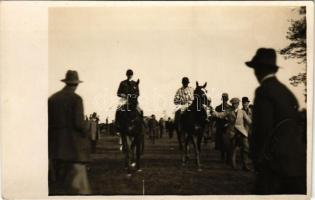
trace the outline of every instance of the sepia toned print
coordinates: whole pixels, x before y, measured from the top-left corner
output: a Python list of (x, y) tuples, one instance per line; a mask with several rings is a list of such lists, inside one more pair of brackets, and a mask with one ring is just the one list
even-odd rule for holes
[[(306, 83), (306, 7), (206, 7), (189, 6), (185, 7), (65, 8), (51, 8), (49, 17), (50, 41), (50, 88), (52, 93), (58, 80), (53, 78), (67, 71), (65, 88), (49, 98), (49, 142), (51, 154), (57, 151), (60, 155), (50, 156), (49, 193), (53, 195), (87, 194), (116, 195), (122, 194), (169, 195), (266, 194), (306, 194), (306, 113), (303, 87)], [(78, 73), (86, 78), (87, 85), (67, 82), (72, 72), (76, 78)], [(77, 87), (82, 89), (83, 98), (74, 93)], [(81, 144), (81, 140), (92, 144), (89, 150)], [(80, 159), (83, 153), (88, 153), (90, 160)], [(290, 88), (297, 90), (294, 86), (300, 86), (300, 92), (293, 93)], [(96, 117), (97, 129), (90, 125)], [(278, 71), (282, 72), (282, 78), (278, 79)], [(98, 138), (91, 136), (96, 130)], [(124, 74), (128, 77), (119, 83)], [(70, 98), (81, 99), (78, 103)], [(83, 102), (87, 109), (82, 112)], [(231, 53), (230, 49), (239, 49)], [(288, 68), (281, 65), (293, 65)], [(94, 112), (92, 117), (87, 115)]]
[(309, 199), (311, 194), (313, 83), (313, 4), (309, 2), (83, 2), (2, 2), (0, 6), (0, 46), (2, 50), (0, 56), (0, 90), (2, 165), (2, 196), (7, 199), (177, 199)]
[[(51, 8), (49, 18), (50, 91), (55, 91), (58, 79), (53, 78), (67, 71), (64, 89), (49, 98), (49, 152), (55, 154), (49, 157), (49, 194), (54, 195), (89, 194), (115, 195), (119, 194), (174, 195), (253, 194), (306, 194), (306, 112), (304, 108), (306, 91), (301, 87), (306, 85), (305, 73), (306, 61), (306, 7), (203, 7), (191, 6), (187, 7), (63, 8)], [(82, 89), (83, 98), (74, 93), (77, 87)], [(87, 79), (79, 86), (78, 73)], [(88, 154), (89, 160), (81, 159), (82, 154)], [(278, 71), (282, 72), (282, 78), (278, 79)], [(90, 126), (95, 120), (97, 128)], [(89, 150), (83, 143), (91, 144)], [(86, 108), (84, 114), (82, 109), (83, 103)], [(119, 83), (124, 77), (123, 72), (127, 78)]]

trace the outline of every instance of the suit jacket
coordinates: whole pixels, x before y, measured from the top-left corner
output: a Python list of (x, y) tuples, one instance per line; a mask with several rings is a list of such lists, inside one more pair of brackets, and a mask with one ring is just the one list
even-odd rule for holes
[(248, 132), (246, 128), (245, 127), (246, 124), (251, 124), (252, 122), (250, 118), (246, 113), (244, 110), (238, 109), (236, 113), (234, 110), (229, 110), (223, 113), (221, 112), (214, 113), (214, 116), (218, 118), (227, 120), (228, 123), (227, 128), (225, 132), (229, 137), (229, 138), (233, 138), (235, 135), (235, 129), (237, 130), (246, 137), (248, 137)]
[[(243, 107), (242, 109), (247, 115), (251, 120), (252, 122), (253, 113), (252, 109), (248, 108), (246, 111)], [(248, 136), (250, 136), (252, 131), (252, 127), (251, 124), (245, 123), (245, 128), (248, 134)]]
[(237, 115), (234, 117), (236, 117), (235, 122), (235, 129), (236, 129), (246, 137), (248, 137), (248, 129), (247, 131), (246, 126), (249, 126), (252, 122), (252, 121), (245, 111), (240, 109), (236, 112), (238, 113), (232, 112), (233, 115)]
[(139, 90), (138, 86), (136, 82), (132, 80), (131, 81), (126, 80), (122, 81), (121, 81), (118, 89), (117, 94), (120, 98), (121, 94), (130, 95), (134, 95), (139, 96), (140, 94), (139, 95)]
[[(216, 122), (217, 131), (222, 133), (222, 132), (226, 126), (228, 122), (225, 118), (218, 118), (217, 117)], [(215, 109), (216, 112), (220, 113), (227, 112), (231, 110), (231, 105), (227, 104), (226, 106), (223, 106), (223, 104), (219, 104), (221, 105), (218, 105)]]
[(49, 159), (58, 159), (67, 161), (78, 162), (84, 162), (89, 161), (89, 150), (90, 150), (88, 134), (88, 127), (84, 118), (83, 107), (83, 103), (82, 99), (79, 95), (75, 94), (73, 90), (66, 86), (65, 88), (51, 96), (48, 101), (48, 119), (49, 123), (48, 127), (49, 141)]
[[(304, 173), (306, 161), (305, 152), (306, 148), (300, 138), (300, 133), (296, 125), (296, 121), (298, 120), (298, 103), (295, 97), (289, 89), (281, 83), (274, 77), (266, 79), (256, 90), (255, 95), (253, 114), (253, 124), (252, 137), (250, 143), (251, 153), (256, 169), (266, 165), (274, 170), (287, 176), (297, 176)], [(274, 159), (268, 160), (265, 159), (266, 151), (268, 151), (272, 148), (273, 149), (271, 153)], [(273, 140), (274, 136), (278, 136), (278, 140)], [(282, 123), (289, 119), (290, 123)]]

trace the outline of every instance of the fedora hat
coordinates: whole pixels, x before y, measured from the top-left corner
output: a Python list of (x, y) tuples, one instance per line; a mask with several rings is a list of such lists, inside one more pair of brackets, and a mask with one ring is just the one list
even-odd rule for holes
[(65, 79), (63, 79), (60, 81), (70, 84), (76, 84), (84, 82), (80, 80), (79, 79), (78, 73), (77, 71), (69, 70), (68, 70), (66, 74)]
[(267, 68), (276, 69), (280, 67), (276, 65), (276, 52), (274, 49), (270, 48), (259, 48), (254, 56), (251, 61), (245, 62), (245, 63), (248, 67), (253, 68), (255, 69), (265, 67), (263, 68)]
[(249, 98), (247, 97), (242, 97), (242, 102), (250, 102)]

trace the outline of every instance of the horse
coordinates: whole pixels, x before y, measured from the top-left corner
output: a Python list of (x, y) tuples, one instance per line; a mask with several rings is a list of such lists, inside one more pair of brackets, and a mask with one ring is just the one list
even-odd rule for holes
[(192, 143), (196, 159), (196, 164), (199, 172), (201, 169), (200, 158), (201, 146), (201, 142), (204, 134), (204, 130), (207, 122), (207, 112), (205, 108), (209, 106), (210, 102), (207, 97), (205, 88), (206, 88), (207, 83), (200, 87), (198, 82), (196, 82), (196, 87), (194, 91), (194, 99), (192, 103), (188, 108), (182, 115), (182, 120), (181, 121), (183, 129), (182, 133), (183, 141), (183, 146), (184, 150), (182, 156), (182, 164), (185, 165), (187, 160), (188, 153), (187, 148), (190, 142)]
[[(122, 105), (117, 111), (116, 116), (116, 120), (117, 124), (120, 134), (122, 142), (123, 150), (125, 157), (124, 159), (125, 163), (125, 168), (127, 171), (127, 176), (131, 176), (131, 172), (132, 172), (135, 166), (136, 171), (141, 171), (140, 161), (140, 157), (143, 151), (143, 127), (144, 129), (143, 114), (141, 110), (141, 112), (137, 109), (138, 101), (138, 96), (134, 95), (131, 90), (131, 93), (127, 99), (126, 104)], [(139, 82), (136, 82), (136, 86), (134, 89), (138, 89)]]

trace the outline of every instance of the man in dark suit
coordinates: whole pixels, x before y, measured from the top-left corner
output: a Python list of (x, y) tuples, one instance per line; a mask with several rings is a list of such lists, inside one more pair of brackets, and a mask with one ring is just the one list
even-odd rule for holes
[(139, 90), (135, 81), (132, 80), (133, 75), (133, 71), (130, 69), (128, 69), (126, 73), (127, 79), (123, 81), (121, 81), (118, 89), (117, 94), (118, 97), (126, 98), (129, 96), (127, 95), (132, 95), (139, 96)]
[(62, 183), (62, 194), (90, 194), (90, 188), (87, 176), (86, 164), (89, 160), (89, 153), (90, 149), (88, 133), (88, 128), (84, 119), (83, 102), (81, 97), (74, 92), (80, 82), (77, 72), (69, 70), (66, 74), (66, 78), (62, 80), (66, 85), (62, 90), (52, 95), (48, 101), (48, 112), (49, 156), (49, 165), (50, 179), (51, 181), (49, 189), (49, 194), (56, 194), (56, 188), (60, 188)]
[[(222, 119), (218, 118), (216, 120), (216, 125), (215, 144), (215, 149), (221, 151), (221, 157), (222, 161), (228, 162), (227, 155), (227, 151), (223, 146), (223, 133), (225, 132), (228, 122), (226, 119)], [(222, 99), (222, 103), (215, 108), (215, 111), (219, 113), (227, 112), (228, 111), (232, 108), (231, 105), (228, 104), (229, 97), (227, 93), (223, 93), (222, 96), (221, 101)]]
[(127, 79), (120, 82), (119, 87), (117, 91), (117, 96), (120, 97), (121, 102), (116, 112), (115, 120), (115, 124), (118, 131), (120, 131), (126, 123), (123, 120), (123, 115), (126, 115), (128, 119), (131, 112), (124, 112), (127, 111), (134, 111), (139, 113), (139, 115), (142, 111), (138, 105), (138, 98), (140, 94), (138, 84), (139, 86), (139, 78), (136, 82), (132, 80), (133, 75), (133, 71), (129, 68), (126, 72)]
[(246, 63), (247, 66), (254, 69), (255, 75), (261, 86), (256, 89), (255, 96), (253, 114), (253, 126), (251, 142), (250, 146), (251, 150), (251, 154), (257, 175), (256, 180), (256, 194), (306, 194), (306, 149), (302, 134), (297, 124), (298, 118), (298, 104), (297, 100), (290, 90), (277, 79), (275, 75), (278, 70), (276, 63), (276, 53), (274, 49), (259, 48), (252, 60)]

